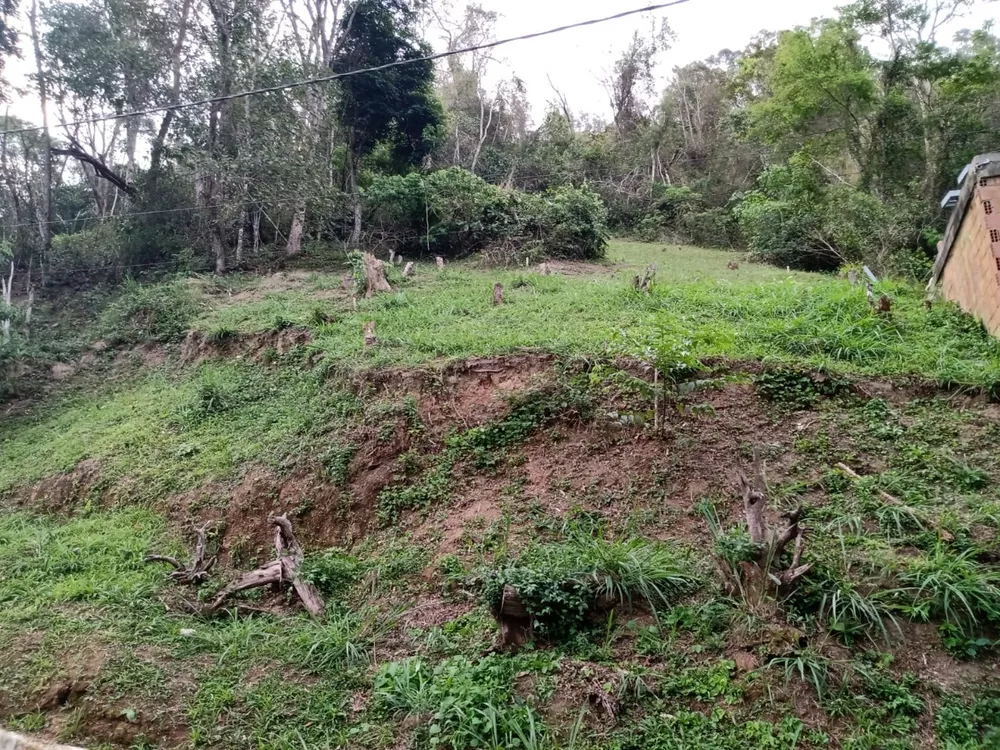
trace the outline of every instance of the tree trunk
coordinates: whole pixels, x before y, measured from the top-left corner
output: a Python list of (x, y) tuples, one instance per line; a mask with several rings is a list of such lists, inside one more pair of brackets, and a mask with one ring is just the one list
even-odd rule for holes
[(42, 204), (39, 213), (43, 218), (39, 226), (39, 233), (42, 247), (41, 268), (43, 284), (45, 277), (45, 263), (51, 250), (53, 215), (52, 188), (52, 165), (51, 142), (48, 120), (48, 82), (42, 66), (41, 46), (37, 23), (38, 0), (33, 0), (29, 16), (29, 23), (35, 60), (43, 129), (44, 149), (44, 183), (42, 193)]
[(305, 205), (303, 201), (300, 201), (296, 204), (288, 239), (285, 250), (285, 256), (290, 257), (297, 256), (301, 251), (301, 243), (304, 230), (305, 216)]
[[(178, 26), (177, 38), (171, 53), (171, 72), (172, 80), (171, 85), (170, 100), (173, 105), (180, 101), (182, 73), (181, 59), (186, 38), (188, 18), (191, 6), (191, 0), (181, 0), (181, 8)], [(150, 165), (151, 179), (155, 182), (161, 166), (163, 148), (172, 122), (175, 116), (175, 110), (169, 110), (164, 115), (159, 129), (151, 147), (151, 161)]]
[(361, 241), (363, 210), (358, 180), (358, 167), (356, 159), (351, 149), (349, 147), (347, 153), (349, 190), (352, 200), (354, 223), (352, 233), (349, 242), (349, 247), (354, 248), (360, 247)]
[(241, 211), (237, 235), (237, 240), (235, 254), (235, 262), (238, 267), (242, 265), (243, 259), (243, 253), (245, 230), (247, 215), (246, 208)]

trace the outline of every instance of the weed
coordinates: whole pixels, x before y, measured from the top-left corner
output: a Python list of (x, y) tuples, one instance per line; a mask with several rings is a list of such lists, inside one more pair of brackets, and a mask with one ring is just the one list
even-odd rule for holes
[(515, 563), (494, 571), (488, 576), (485, 587), (486, 600), (494, 610), (498, 609), (504, 587), (510, 585), (517, 591), (526, 608), (537, 620), (540, 632), (552, 639), (567, 638), (583, 626), (585, 615), (593, 608), (602, 610), (620, 606), (630, 609), (636, 604), (653, 609), (667, 608), (676, 594), (694, 587), (697, 577), (683, 558), (671, 547), (639, 539), (619, 543), (578, 536), (563, 544), (537, 545), (525, 551)]
[(147, 342), (167, 342), (181, 340), (187, 331), (189, 324), (197, 314), (199, 306), (191, 287), (185, 282), (180, 280), (153, 285), (142, 285), (127, 279), (118, 298), (106, 307), (99, 319), (98, 328), (102, 335), (113, 345), (135, 345)]
[(425, 741), (432, 746), (442, 746), (460, 750), (472, 747), (494, 750), (516, 747), (526, 750), (543, 748), (547, 731), (540, 717), (533, 709), (517, 700), (514, 693), (514, 679), (516, 662), (496, 656), (489, 656), (475, 663), (461, 655), (447, 659), (433, 668), (418, 656), (384, 665), (375, 677), (374, 693), (377, 703), (389, 713), (429, 717), (425, 725)]
[(664, 682), (662, 687), (665, 695), (689, 698), (704, 702), (713, 702), (722, 699), (730, 703), (738, 701), (742, 694), (740, 687), (733, 679), (736, 665), (733, 661), (723, 660), (711, 666), (688, 668), (670, 677)]
[(619, 732), (608, 747), (617, 750), (640, 748), (644, 750), (742, 750), (746, 748), (797, 748), (804, 731), (804, 724), (798, 718), (788, 717), (776, 723), (755, 719), (737, 722), (723, 708), (715, 708), (704, 714), (686, 709), (655, 713), (644, 718), (633, 728)]
[(217, 347), (222, 346), (238, 338), (240, 333), (234, 328), (224, 324), (220, 324), (209, 331), (205, 336), (205, 340), (209, 343)]
[(893, 593), (904, 602), (904, 610), (911, 616), (921, 621), (942, 620), (965, 634), (987, 623), (1000, 623), (1000, 572), (976, 562), (976, 550), (970, 549), (960, 553), (939, 543), (931, 553), (911, 561), (898, 577), (903, 588)]
[(766, 370), (753, 379), (759, 395), (771, 401), (798, 409), (807, 409), (812, 407), (823, 397), (833, 397), (843, 395), (849, 391), (849, 387), (841, 380), (824, 375), (816, 376), (811, 373), (787, 368)]
[(356, 455), (358, 448), (353, 442), (342, 446), (332, 445), (326, 452), (322, 459), (326, 472), (327, 477), (335, 484), (340, 487), (346, 487), (349, 479), (350, 465)]
[(965, 749), (980, 750), (1000, 746), (1000, 691), (993, 689), (978, 691), (971, 699), (955, 695), (947, 695), (937, 709), (934, 728), (936, 737), (941, 747), (951, 750)]
[(779, 657), (773, 659), (767, 664), (767, 668), (783, 672), (786, 683), (796, 677), (806, 684), (811, 686), (821, 700), (825, 697), (828, 689), (830, 677), (830, 663), (829, 659), (815, 651), (807, 650), (791, 656)]
[(301, 574), (304, 579), (315, 585), (327, 596), (342, 596), (352, 585), (358, 581), (363, 573), (363, 567), (357, 558), (337, 548), (331, 548), (320, 553), (307, 555), (300, 569)]
[(818, 613), (820, 618), (826, 621), (828, 630), (843, 639), (847, 644), (852, 644), (861, 636), (874, 640), (877, 636), (887, 642), (890, 637), (888, 622), (899, 633), (899, 624), (890, 607), (886, 604), (878, 591), (865, 590), (844, 578), (834, 582), (822, 590)]

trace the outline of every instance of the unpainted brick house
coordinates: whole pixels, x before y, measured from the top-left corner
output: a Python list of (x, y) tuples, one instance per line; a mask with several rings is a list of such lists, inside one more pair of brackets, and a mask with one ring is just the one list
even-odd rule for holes
[(993, 335), (1000, 336), (1000, 152), (975, 157), (959, 178), (960, 190), (948, 193), (942, 205), (954, 207), (934, 268), (928, 289), (932, 292), (939, 288), (944, 297), (957, 303), (967, 312), (978, 318)]

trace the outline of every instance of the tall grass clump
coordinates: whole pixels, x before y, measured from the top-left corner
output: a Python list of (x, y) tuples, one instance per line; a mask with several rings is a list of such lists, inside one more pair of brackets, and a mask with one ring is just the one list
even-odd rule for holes
[(931, 553), (911, 561), (898, 577), (903, 587), (896, 594), (905, 601), (906, 611), (915, 619), (925, 621), (940, 620), (967, 634), (987, 624), (1000, 624), (1000, 571), (976, 562), (976, 550), (968, 549), (960, 552), (940, 544)]
[(189, 284), (181, 280), (177, 280), (156, 284), (146, 285), (127, 279), (119, 296), (105, 308), (100, 317), (98, 327), (101, 336), (113, 345), (135, 345), (148, 342), (170, 342), (182, 339), (199, 310), (197, 299)]
[(672, 546), (646, 540), (612, 541), (575, 535), (565, 542), (532, 546), (510, 564), (492, 571), (486, 576), (485, 595), (490, 606), (497, 612), (506, 586), (512, 586), (536, 622), (536, 629), (550, 640), (568, 637), (585, 627), (588, 614), (616, 607), (643, 607), (655, 612), (666, 609), (679, 594), (695, 588), (698, 578), (689, 561)]
[(516, 661), (491, 654), (476, 663), (463, 656), (452, 657), (433, 667), (419, 656), (383, 665), (375, 677), (374, 694), (377, 706), (391, 715), (426, 716), (418, 732), (424, 735), (423, 741), (431, 746), (465, 750), (470, 747), (488, 750), (505, 750), (509, 748), (540, 750), (546, 746), (547, 729), (535, 709), (521, 702), (515, 694)]

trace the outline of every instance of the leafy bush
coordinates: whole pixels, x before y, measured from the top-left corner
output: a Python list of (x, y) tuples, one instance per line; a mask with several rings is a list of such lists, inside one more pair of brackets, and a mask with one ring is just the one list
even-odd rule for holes
[(984, 691), (970, 699), (952, 695), (946, 696), (936, 713), (935, 722), (935, 734), (941, 747), (949, 750), (961, 748), (976, 750), (996, 747), (1000, 746), (1000, 691), (993, 689)]
[(307, 555), (300, 570), (301, 574), (306, 580), (315, 585), (327, 596), (340, 596), (361, 577), (363, 567), (357, 558), (337, 548), (331, 548), (320, 553)]
[(151, 285), (143, 285), (127, 278), (118, 298), (106, 307), (100, 317), (98, 328), (102, 336), (113, 345), (133, 345), (149, 342), (166, 342), (177, 341), (183, 338), (191, 321), (199, 311), (197, 300), (189, 285), (180, 280)]
[(598, 195), (586, 188), (561, 187), (539, 195), (500, 188), (463, 169), (451, 168), (426, 174), (384, 175), (376, 177), (365, 194), (376, 222), (383, 228), (386, 239), (408, 254), (434, 254), (454, 257), (500, 245), (508, 246), (521, 253), (532, 252), (539, 246), (550, 255), (572, 258), (598, 258), (603, 256), (606, 246), (606, 211)]
[(843, 183), (831, 184), (816, 161), (804, 152), (792, 156), (786, 164), (770, 167), (760, 175), (756, 189), (743, 195), (734, 209), (735, 216), (752, 255), (767, 262), (799, 268), (824, 269), (834, 268), (845, 262), (865, 262), (882, 274), (895, 269), (909, 269), (906, 274), (921, 273), (908, 258), (921, 242), (920, 225), (921, 207), (913, 202), (888, 203), (865, 191)]
[(536, 224), (536, 230), (545, 249), (554, 256), (568, 258), (598, 259), (604, 256), (607, 243), (606, 210), (599, 196), (587, 187), (579, 188), (565, 186), (550, 190), (541, 196), (540, 212), (533, 220)]
[(641, 539), (614, 541), (576, 536), (561, 544), (539, 545), (529, 548), (515, 562), (488, 575), (484, 590), (486, 600), (496, 612), (499, 608), (505, 586), (510, 585), (517, 591), (526, 608), (535, 618), (539, 631), (551, 639), (565, 638), (579, 631), (590, 611), (616, 606), (646, 606), (652, 609), (667, 608), (677, 593), (691, 589), (698, 580), (689, 563), (670, 546)]
[(122, 235), (119, 222), (100, 222), (89, 228), (70, 234), (58, 234), (52, 237), (52, 251), (49, 257), (49, 272), (53, 278), (66, 282), (85, 278), (94, 279), (99, 277), (118, 278), (127, 264), (125, 241)]

